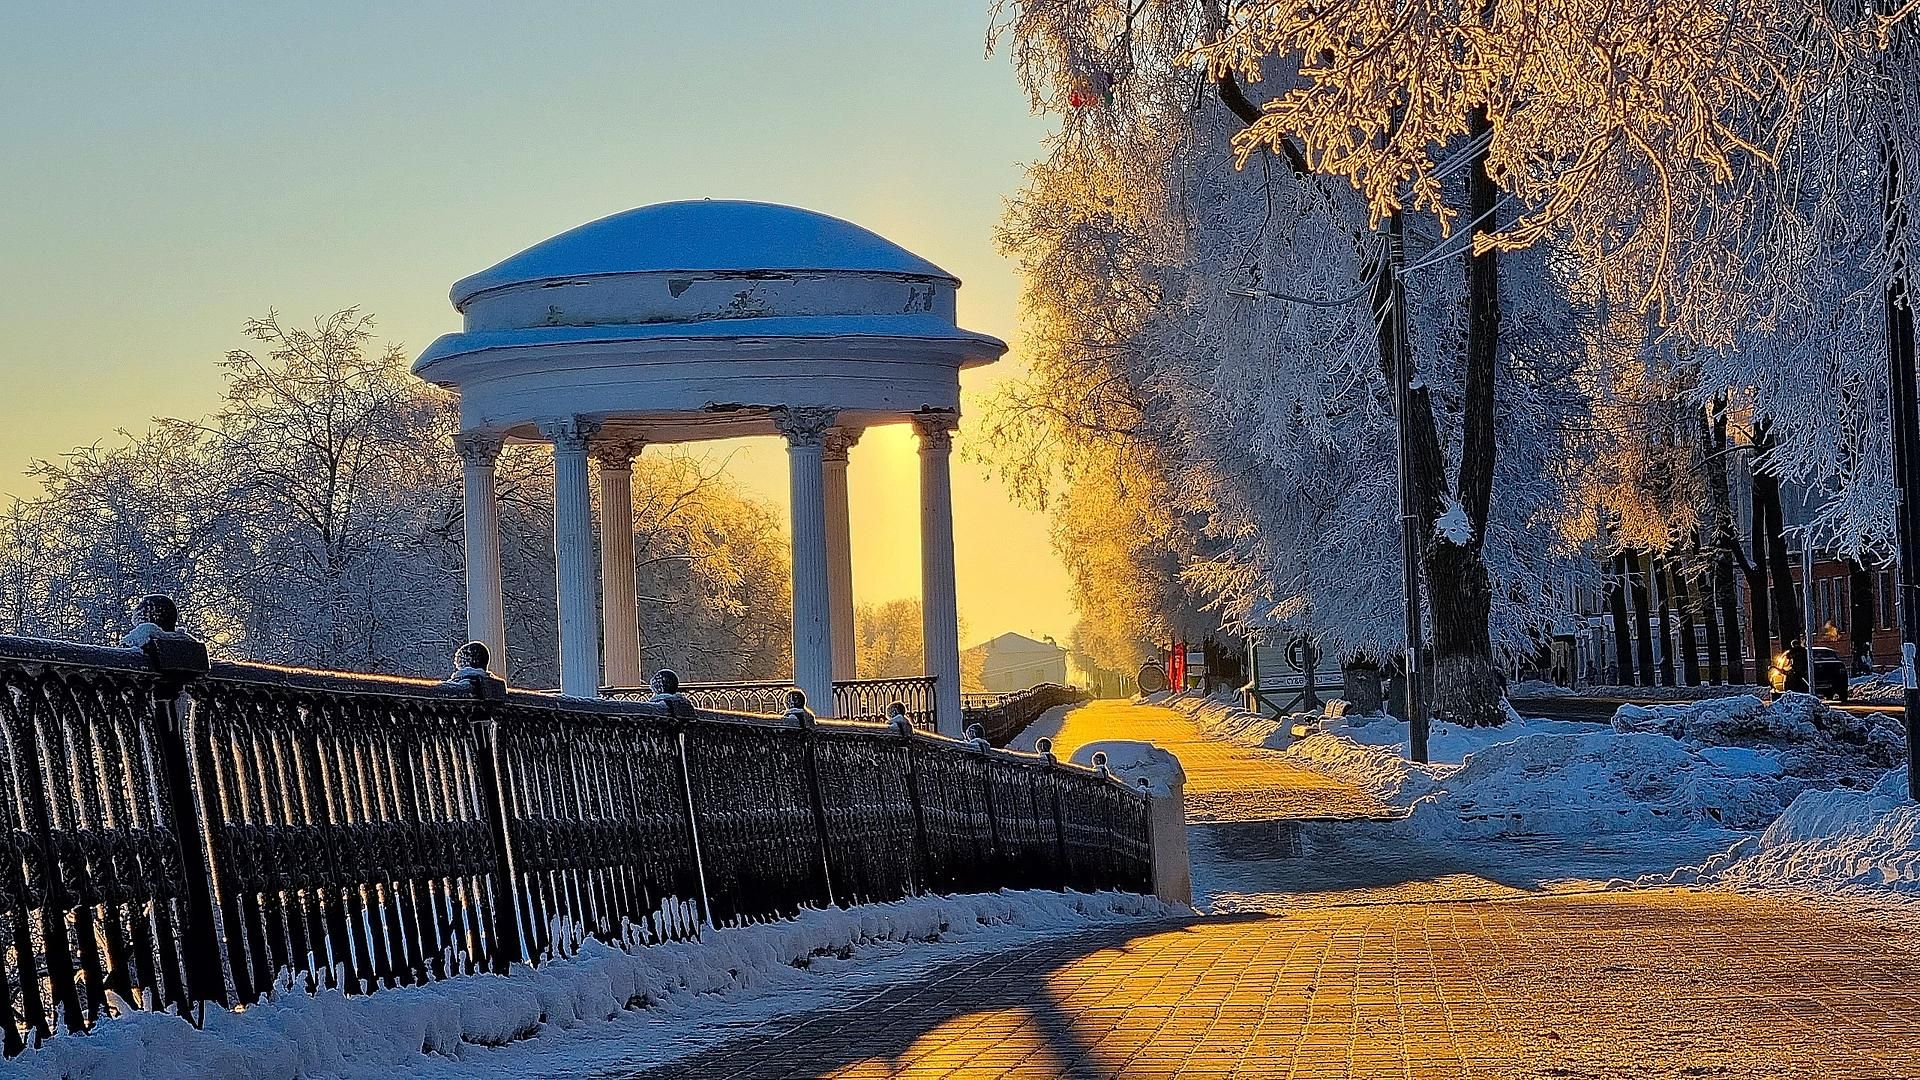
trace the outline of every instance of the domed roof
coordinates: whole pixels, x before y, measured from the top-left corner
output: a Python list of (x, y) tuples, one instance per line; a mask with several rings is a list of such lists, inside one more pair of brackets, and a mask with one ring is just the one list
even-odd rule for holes
[(957, 281), (946, 271), (865, 228), (816, 211), (770, 203), (732, 200), (690, 200), (649, 205), (617, 213), (577, 227), (528, 248), (486, 270), (457, 281), (450, 292), (454, 307), (462, 309), (476, 294), (508, 286), (588, 276), (666, 272), (837, 271), (895, 274)]

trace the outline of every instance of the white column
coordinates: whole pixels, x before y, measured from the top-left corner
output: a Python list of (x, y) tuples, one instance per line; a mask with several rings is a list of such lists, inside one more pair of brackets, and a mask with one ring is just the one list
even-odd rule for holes
[(597, 697), (600, 685), (600, 638), (595, 576), (592, 558), (593, 538), (587, 457), (590, 439), (597, 425), (576, 417), (542, 424), (541, 431), (554, 445), (555, 497), (555, 546), (561, 694), (578, 697)]
[(816, 715), (833, 716), (833, 645), (830, 626), (830, 597), (827, 549), (827, 516), (824, 485), (823, 439), (835, 416), (835, 410), (818, 408), (787, 408), (776, 413), (776, 424), (788, 440), (791, 499), (793, 632), (794, 680)]
[(952, 434), (958, 420), (952, 413), (919, 413), (912, 418), (920, 437), (921, 485), (921, 516), (923, 643), (926, 672), (935, 677), (936, 728), (939, 733), (957, 737), (963, 733), (957, 608), (952, 521), (950, 465)]
[(608, 686), (635, 687), (644, 685), (637, 614), (637, 592), (633, 542), (632, 461), (644, 444), (638, 439), (596, 439), (592, 453), (598, 465), (600, 498), (601, 599), (606, 680)]
[(826, 553), (829, 573), (830, 627), (833, 656), (833, 673), (836, 681), (853, 680), (857, 671), (849, 506), (847, 473), (849, 449), (859, 441), (861, 429), (834, 427), (824, 435), (822, 456), (826, 522)]
[(464, 466), (464, 509), (467, 631), (469, 639), (483, 643), (490, 654), (489, 669), (503, 679), (507, 675), (501, 571), (499, 513), (495, 484), (495, 464), (503, 442), (499, 436), (481, 431), (460, 434), (455, 441)]

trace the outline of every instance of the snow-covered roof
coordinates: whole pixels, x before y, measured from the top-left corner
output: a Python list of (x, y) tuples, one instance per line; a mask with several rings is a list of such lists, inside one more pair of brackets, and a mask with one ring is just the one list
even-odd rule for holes
[(763, 202), (730, 200), (691, 200), (656, 204), (623, 211), (577, 227), (529, 247), (490, 268), (456, 282), (450, 293), (454, 307), (462, 309), (477, 294), (508, 286), (563, 279), (635, 273), (757, 271), (762, 270), (885, 273), (957, 281), (951, 274), (875, 233), (847, 221), (807, 209)]

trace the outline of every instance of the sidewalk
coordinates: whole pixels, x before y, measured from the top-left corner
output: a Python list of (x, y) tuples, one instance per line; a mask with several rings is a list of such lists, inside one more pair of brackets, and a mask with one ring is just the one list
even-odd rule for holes
[(1815, 1080), (1920, 1080), (1920, 930), (1908, 909), (1882, 913), (1725, 893), (1673, 889), (1603, 892), (1601, 882), (1638, 858), (1633, 837), (1510, 840), (1494, 851), (1415, 839), (1365, 792), (1293, 764), (1278, 752), (1211, 738), (1184, 712), (1123, 702), (1098, 702), (1044, 721), (1061, 757), (1091, 741), (1135, 738), (1171, 749), (1186, 767), (1196, 899), (1217, 914), (1182, 927), (1092, 931), (1022, 949), (945, 964), (800, 1014), (745, 1026), (740, 1037), (674, 1065), (624, 1077), (759, 1080), (805, 1077), (1095, 1078), (1352, 1078), (1358, 1080), (1695, 1077)]
[(1055, 755), (1065, 760), (1079, 747), (1093, 741), (1123, 739), (1151, 742), (1177, 755), (1187, 775), (1186, 797), (1189, 823), (1291, 819), (1368, 819), (1394, 816), (1390, 809), (1358, 787), (1291, 764), (1272, 751), (1209, 737), (1190, 715), (1173, 709), (1118, 700), (1098, 700), (1036, 723), (1016, 745), (1029, 748), (1038, 735), (1053, 738)]
[(1283, 917), (1220, 918), (1131, 940), (1117, 931), (1081, 936), (1027, 951), (959, 962), (838, 1007), (769, 1022), (715, 1051), (640, 1075), (646, 1078), (926, 1077), (1439, 1078), (1585, 1077), (1920, 1078), (1920, 946), (1911, 927), (1825, 913), (1804, 905), (1721, 894), (1665, 890), (1485, 901), (1322, 907)]

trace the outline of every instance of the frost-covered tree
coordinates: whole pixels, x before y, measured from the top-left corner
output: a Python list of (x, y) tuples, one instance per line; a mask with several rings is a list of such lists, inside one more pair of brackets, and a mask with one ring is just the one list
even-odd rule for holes
[[(460, 463), (452, 445), (456, 416), (448, 396), (412, 377), (398, 348), (375, 346), (369, 319), (349, 309), (298, 328), (270, 316), (245, 328), (260, 350), (235, 350), (224, 362), (228, 388), (218, 411), (203, 420), (158, 420), (148, 432), (90, 446), (31, 469), (39, 494), (14, 501), (0, 517), (0, 615), (8, 632), (91, 641), (116, 641), (125, 630), (129, 601), (149, 591), (175, 594), (193, 628), (229, 657), (350, 670), (440, 675), (464, 632)], [(787, 546), (775, 513), (696, 461), (672, 454), (649, 454), (635, 465), (636, 566), (643, 598), (641, 620), (647, 660), (710, 679), (776, 676), (783, 671), (789, 627)], [(524, 685), (553, 685), (552, 456), (541, 447), (513, 447), (501, 457), (502, 524), (512, 677)]]
[[(1040, 352), (1022, 414), (1098, 437), (1156, 444), (1149, 456), (1203, 527), (1187, 579), (1243, 627), (1314, 627), (1348, 653), (1393, 651), (1403, 634), (1391, 569), (1398, 551), (1390, 351), (1373, 305), (1383, 263), (1368, 201), (1350, 184), (1311, 174), (1302, 143), (1274, 134), (1280, 157), (1246, 157), (1247, 122), (1260, 120), (1235, 81), (1265, 72), (1192, 68), (1193, 47), (1244, 15), (1205, 2), (1111, 5), (1031, 0), (999, 7), (1000, 23), (1038, 107), (1067, 107), (1056, 146), (1008, 217), (1008, 249), (1022, 259)], [(1558, 339), (1568, 319), (1543, 256), (1504, 278), (1492, 272), (1494, 256), (1447, 237), (1437, 205), (1410, 216), (1408, 283), (1416, 383), (1410, 426), (1441, 712), (1468, 723), (1500, 719), (1494, 645), (1528, 649), (1566, 600), (1547, 591), (1569, 553), (1548, 541), (1571, 386)], [(1484, 142), (1456, 148), (1446, 183), (1472, 189), (1452, 174), (1484, 172)], [(1043, 381), (1053, 389), (1037, 409), (1032, 388)]]

